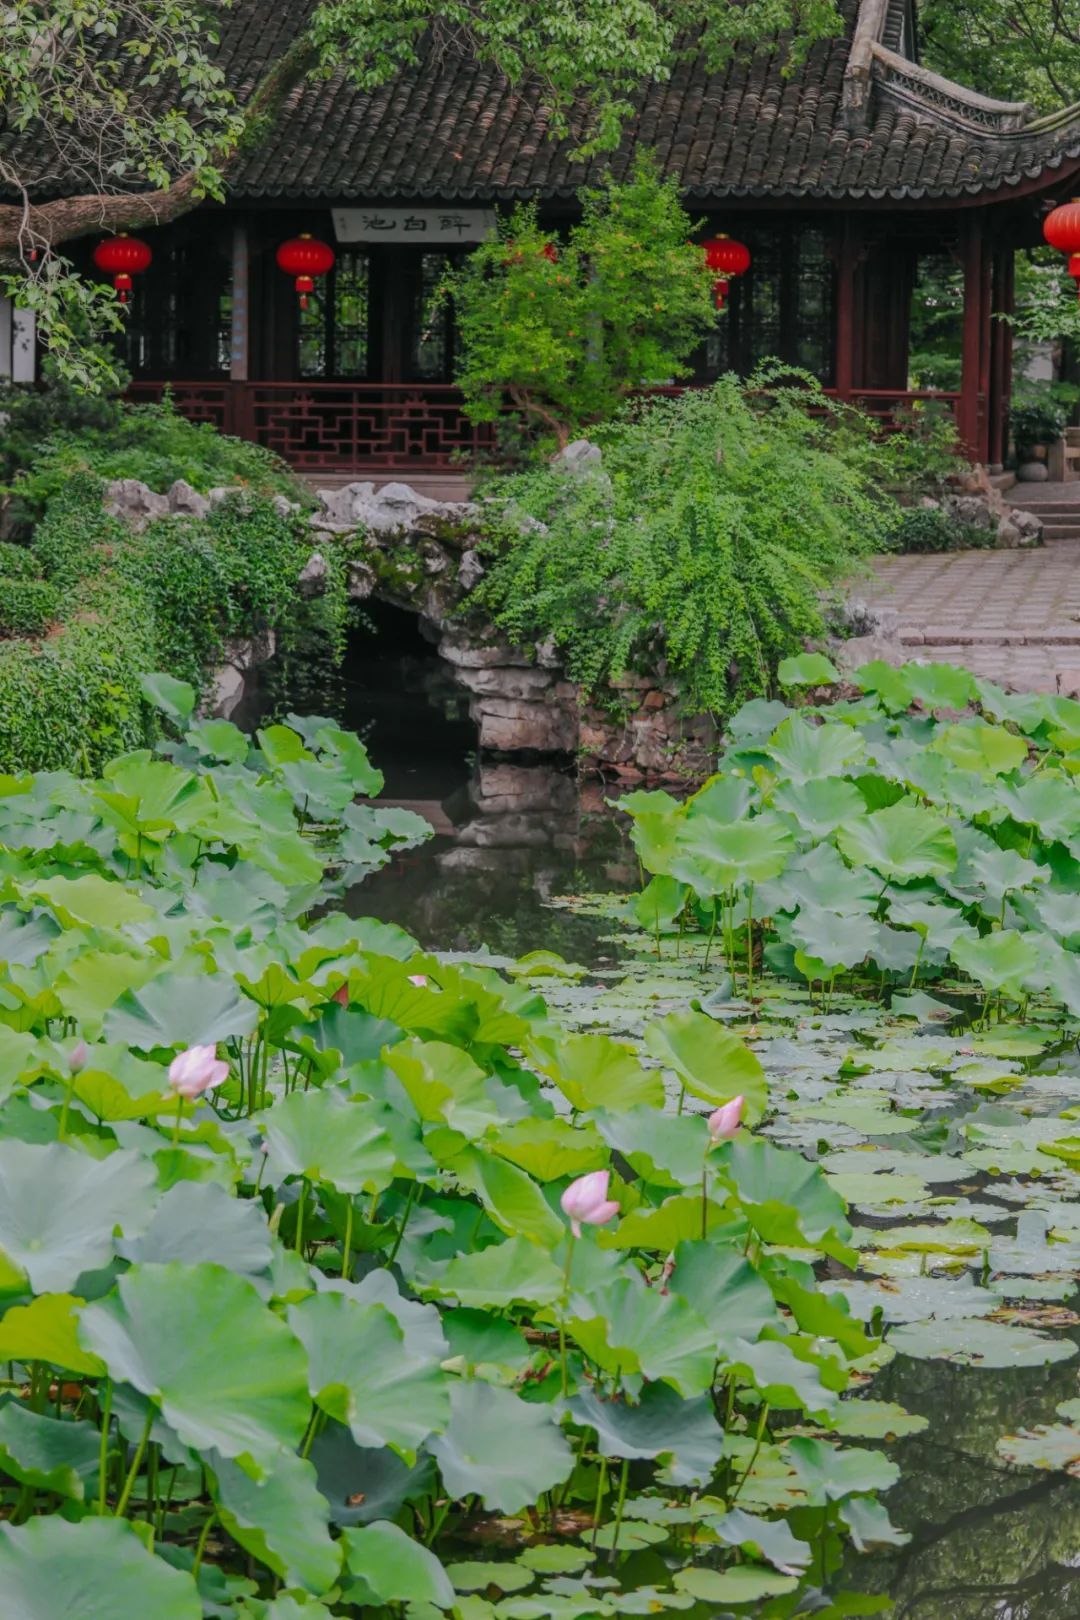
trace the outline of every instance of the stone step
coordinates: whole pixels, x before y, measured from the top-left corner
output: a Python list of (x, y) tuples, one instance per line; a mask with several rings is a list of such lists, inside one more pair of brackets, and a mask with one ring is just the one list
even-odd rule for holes
[(1043, 539), (1047, 541), (1080, 540), (1080, 524), (1061, 524), (1049, 522), (1043, 525)]
[(1016, 631), (959, 629), (955, 626), (941, 625), (900, 626), (896, 636), (904, 646), (927, 646), (960, 645), (976, 647), (1080, 647), (1080, 623), (1071, 625), (1049, 626)]

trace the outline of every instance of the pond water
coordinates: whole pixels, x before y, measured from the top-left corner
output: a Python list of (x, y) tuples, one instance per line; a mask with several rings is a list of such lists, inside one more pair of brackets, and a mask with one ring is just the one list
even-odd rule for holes
[[(542, 764), (524, 765), (474, 759), (468, 717), (416, 646), (405, 646), (398, 658), (363, 667), (354, 662), (335, 706), (345, 722), (365, 735), (373, 758), (387, 774), (385, 801), (410, 805), (436, 826), (436, 837), (367, 880), (348, 898), (349, 911), (399, 923), (430, 949), (513, 957), (548, 949), (599, 974), (616, 976), (625, 953), (610, 919), (553, 905), (561, 896), (631, 890), (639, 881), (624, 819), (605, 805), (606, 788)], [(1080, 1488), (1065, 1475), (1010, 1469), (995, 1450), (1004, 1432), (1054, 1422), (1055, 1406), (1080, 1394), (1076, 1360), (1029, 1368), (979, 1369), (899, 1355), (874, 1381), (873, 1398), (895, 1402), (928, 1420), (925, 1431), (886, 1448), (901, 1467), (900, 1483), (886, 1497), (892, 1521), (912, 1536), (906, 1547), (851, 1556), (836, 1586), (850, 1592), (890, 1595), (897, 1620), (1075, 1620), (1080, 1614)], [(855, 1606), (832, 1613), (871, 1612)]]

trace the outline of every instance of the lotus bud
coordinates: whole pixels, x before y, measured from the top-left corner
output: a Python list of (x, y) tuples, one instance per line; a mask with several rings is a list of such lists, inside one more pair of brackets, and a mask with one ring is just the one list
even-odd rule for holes
[(180, 1097), (191, 1100), (220, 1085), (229, 1076), (229, 1064), (217, 1059), (215, 1045), (196, 1045), (187, 1049), (174, 1058), (169, 1069), (169, 1084)]
[(574, 1237), (581, 1238), (581, 1225), (604, 1225), (619, 1212), (619, 1204), (607, 1198), (610, 1176), (610, 1172), (605, 1170), (592, 1172), (575, 1179), (561, 1195), (561, 1207), (569, 1219)]
[(408, 975), (408, 981), (415, 986), (419, 987), (426, 988), (428, 983), (427, 976), (422, 974)]
[(715, 1110), (708, 1118), (708, 1130), (712, 1145), (717, 1145), (722, 1141), (731, 1140), (737, 1134), (740, 1127), (745, 1106), (745, 1100), (742, 1095), (738, 1095), (726, 1104)]
[(86, 1040), (80, 1040), (68, 1055), (68, 1068), (70, 1073), (74, 1075), (80, 1072), (86, 1064), (89, 1055)]

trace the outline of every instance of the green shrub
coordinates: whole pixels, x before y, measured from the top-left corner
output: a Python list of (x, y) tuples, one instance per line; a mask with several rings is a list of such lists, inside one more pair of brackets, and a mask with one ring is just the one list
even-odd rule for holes
[(259, 494), (283, 493), (303, 500), (305, 491), (285, 464), (264, 448), (219, 433), (211, 424), (193, 424), (177, 413), (168, 400), (160, 404), (134, 406), (114, 402), (111, 410), (101, 401), (101, 413), (82, 423), (63, 421), (44, 437), (30, 442), (22, 424), (15, 432), (0, 431), (0, 459), (23, 516), (34, 518), (80, 472), (90, 472), (102, 480), (137, 479), (161, 493), (181, 478), (203, 493), (214, 487), (239, 485)]
[[(17, 638), (0, 643), (0, 770), (64, 767), (85, 771), (99, 768), (114, 752), (152, 742), (156, 724), (140, 693), (140, 675), (159, 668), (202, 689), (228, 638), (250, 636), (270, 628), (287, 638), (296, 622), (310, 629), (311, 612), (297, 590), (297, 576), (311, 546), (301, 519), (280, 513), (269, 500), (249, 494), (220, 503), (205, 520), (162, 519), (138, 534), (103, 509), (103, 481), (83, 471), (51, 498), (27, 554), (46, 579), (0, 581), (0, 629)], [(325, 644), (338, 649), (347, 603), (342, 590), (319, 606)], [(29, 640), (55, 619), (61, 624), (45, 641)], [(20, 620), (5, 618), (5, 602), (19, 603)]]
[(26, 546), (6, 541), (0, 541), (0, 577), (7, 579), (27, 579), (39, 577), (41, 573), (41, 565), (34, 552)]
[(534, 205), (520, 207), (504, 222), (498, 237), (479, 246), (449, 280), (461, 342), (461, 359), (456, 378), (465, 395), (467, 412), (474, 421), (502, 422), (508, 406), (525, 429), (563, 444), (579, 426), (610, 417), (630, 390), (688, 374), (685, 360), (718, 321), (702, 248), (689, 240), (695, 225), (682, 207), (675, 182), (662, 180), (652, 162), (642, 160), (631, 180), (581, 192), (582, 219), (563, 239), (540, 228)]
[(554, 639), (573, 678), (593, 693), (629, 669), (656, 669), (662, 659), (679, 682), (689, 706), (723, 715), (740, 699), (770, 690), (777, 663), (823, 629), (822, 592), (886, 534), (897, 509), (876, 490), (879, 455), (866, 431), (840, 433), (815, 412), (829, 409), (817, 385), (776, 388), (764, 372), (745, 385), (730, 375), (711, 388), (650, 402), (595, 435), (603, 450), (602, 464), (573, 471), (551, 466), (518, 475), (504, 486), (509, 494), (498, 529), (487, 544), (495, 558), (478, 594), (507, 634), (520, 641)]
[(41, 634), (60, 612), (62, 599), (61, 593), (52, 582), (40, 579), (13, 579), (0, 576), (0, 636), (31, 636)]
[(941, 508), (915, 508), (903, 508), (895, 525), (888, 538), (888, 550), (900, 553), (936, 553), (959, 550), (993, 548), (996, 537), (995, 530), (959, 523)]

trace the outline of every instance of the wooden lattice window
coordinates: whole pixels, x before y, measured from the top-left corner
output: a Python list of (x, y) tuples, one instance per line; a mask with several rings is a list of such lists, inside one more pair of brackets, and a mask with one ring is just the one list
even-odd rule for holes
[(371, 336), (371, 263), (369, 254), (362, 249), (338, 248), (335, 266), (325, 278), (319, 278), (305, 310), (300, 312), (298, 335), (298, 372), (301, 377), (329, 379), (364, 379), (369, 375)]
[(772, 357), (807, 370), (827, 386), (834, 380), (835, 276), (829, 236), (823, 228), (794, 222), (756, 224), (732, 230), (751, 248), (751, 269), (732, 283), (726, 311), (718, 319), (716, 332), (707, 342), (697, 370), (703, 379), (713, 378), (731, 369), (744, 376), (762, 361)]

